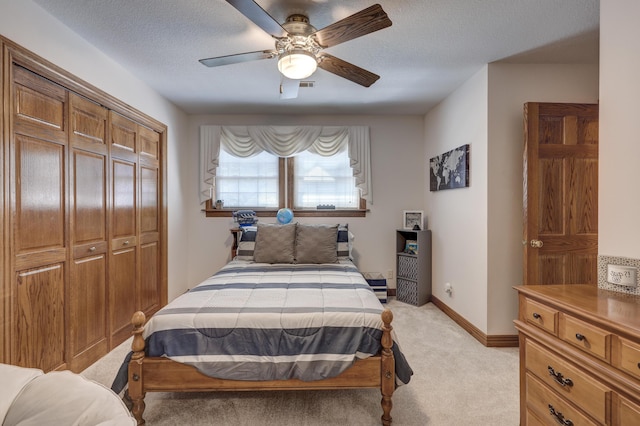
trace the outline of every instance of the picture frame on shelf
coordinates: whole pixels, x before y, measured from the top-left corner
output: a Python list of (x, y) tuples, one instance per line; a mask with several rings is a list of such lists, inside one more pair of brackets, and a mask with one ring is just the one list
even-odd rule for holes
[(423, 219), (424, 213), (423, 211), (409, 210), (405, 210), (403, 213), (403, 229), (413, 230), (417, 224), (419, 226), (419, 230), (423, 230)]

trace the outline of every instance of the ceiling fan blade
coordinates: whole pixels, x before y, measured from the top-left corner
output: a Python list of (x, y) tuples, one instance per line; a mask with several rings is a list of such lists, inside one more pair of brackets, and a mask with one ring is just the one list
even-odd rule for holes
[(325, 53), (323, 53), (319, 56), (318, 67), (363, 86), (369, 87), (381, 77), (364, 69), (333, 56)]
[(286, 30), (253, 0), (225, 0), (231, 5), (239, 11), (246, 17), (266, 32), (270, 34), (274, 37), (284, 37), (288, 34)]
[(289, 79), (283, 76), (280, 86), (280, 99), (293, 99), (297, 98), (299, 90), (300, 84), (300, 80)]
[(270, 59), (275, 57), (277, 53), (270, 50), (263, 51), (259, 51), (243, 53), (203, 59), (198, 60), (204, 65), (210, 67), (214, 67), (245, 62), (263, 59)]
[(350, 40), (379, 30), (391, 26), (392, 22), (379, 4), (376, 4), (317, 31), (315, 35), (318, 44), (324, 48), (333, 46)]

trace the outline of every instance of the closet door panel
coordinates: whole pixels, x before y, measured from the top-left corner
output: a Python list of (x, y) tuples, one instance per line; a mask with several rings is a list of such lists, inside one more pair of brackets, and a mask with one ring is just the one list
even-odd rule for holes
[(72, 209), (73, 231), (73, 244), (75, 245), (92, 242), (106, 241), (107, 235), (106, 225), (107, 221), (107, 204), (106, 183), (107, 175), (106, 159), (104, 155), (92, 153), (74, 149), (72, 162), (73, 184), (73, 205)]
[(160, 259), (160, 179), (159, 158), (160, 134), (145, 127), (139, 125), (140, 159), (140, 253), (141, 258), (140, 267), (140, 308), (148, 317), (160, 309), (161, 300)]
[(68, 329), (70, 334), (68, 356), (71, 370), (79, 372), (108, 352), (108, 295), (107, 291), (108, 251), (108, 149), (106, 141), (107, 110), (101, 106), (74, 94), (70, 94), (71, 115), (70, 132), (71, 156), (70, 178), (71, 216), (71, 232), (72, 258), (68, 299), (70, 321)]
[(140, 245), (141, 261), (140, 286), (140, 309), (147, 315), (151, 315), (157, 311), (160, 307), (159, 274), (159, 243), (156, 241)]
[(134, 248), (126, 249), (113, 252), (109, 259), (110, 263), (109, 288), (110, 298), (110, 322), (111, 336), (110, 347), (114, 347), (128, 338), (131, 334), (131, 317), (137, 309), (136, 290), (136, 274), (137, 252), (135, 246)]
[(125, 158), (130, 158), (129, 155), (133, 154), (137, 154), (137, 131), (138, 125), (134, 122), (118, 114), (111, 112), (110, 114), (111, 130), (111, 152), (114, 157)]
[(112, 239), (131, 236), (135, 236), (136, 232), (136, 212), (137, 208), (136, 201), (136, 164), (120, 160), (112, 160), (112, 169), (113, 183), (112, 181), (113, 194), (112, 209), (113, 207)]
[(18, 255), (37, 250), (65, 248), (65, 146), (24, 136), (16, 136), (15, 146), (16, 154), (15, 207), (16, 211), (15, 220), (15, 251)]
[(141, 189), (140, 193), (141, 205), (141, 233), (155, 232), (159, 232), (159, 210), (158, 199), (159, 181), (158, 170), (155, 168), (150, 168), (142, 165), (140, 169), (141, 177)]
[(71, 263), (71, 274), (68, 298), (71, 325), (70, 333), (69, 368), (75, 372), (80, 372), (108, 352), (108, 334), (106, 292), (106, 280), (107, 256), (106, 252), (97, 255), (76, 259)]
[(111, 319), (110, 318), (111, 334), (110, 346), (114, 347), (130, 336), (131, 328), (130, 322), (132, 314), (139, 309), (139, 291), (138, 214), (139, 205), (138, 194), (138, 124), (118, 114), (111, 112), (109, 116), (111, 132), (110, 141), (112, 183), (111, 243), (109, 286)]
[(66, 367), (65, 363), (64, 298), (64, 282), (65, 278), (64, 263), (59, 263), (17, 272), (16, 277), (17, 289), (16, 293), (15, 330), (15, 336), (13, 340), (12, 363), (21, 366), (37, 368), (47, 371)]
[(13, 126), (14, 133), (28, 135), (55, 142), (66, 143), (67, 139), (66, 112), (67, 90), (19, 66), (14, 65), (12, 69), (13, 73), (13, 83), (12, 100), (14, 121)]

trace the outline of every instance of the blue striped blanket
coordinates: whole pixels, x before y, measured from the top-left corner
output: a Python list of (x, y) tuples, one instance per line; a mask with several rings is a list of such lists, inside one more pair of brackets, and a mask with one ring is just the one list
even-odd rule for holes
[[(229, 263), (217, 273), (170, 303), (153, 316), (144, 328), (147, 356), (164, 356), (178, 362), (192, 365), (207, 376), (237, 380), (278, 380), (296, 378), (307, 382), (336, 376), (348, 368), (359, 358), (365, 358), (379, 353), (382, 322), (380, 315), (384, 308), (362, 275), (351, 261), (345, 260), (335, 264), (266, 264), (235, 260)], [(394, 341), (393, 350), (396, 361), (396, 381), (398, 385), (409, 382), (412, 371), (398, 347), (393, 333)]]

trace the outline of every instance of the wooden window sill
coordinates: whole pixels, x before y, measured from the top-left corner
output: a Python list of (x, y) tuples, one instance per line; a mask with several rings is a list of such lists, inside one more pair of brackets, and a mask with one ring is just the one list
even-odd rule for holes
[[(368, 210), (364, 209), (335, 210), (331, 209), (323, 210), (297, 210), (293, 209), (294, 217), (365, 217)], [(205, 213), (206, 217), (232, 217), (233, 211), (241, 209), (210, 209), (208, 208), (203, 210)], [(276, 217), (278, 209), (253, 209), (258, 217)], [(250, 208), (242, 208), (246, 210)]]

